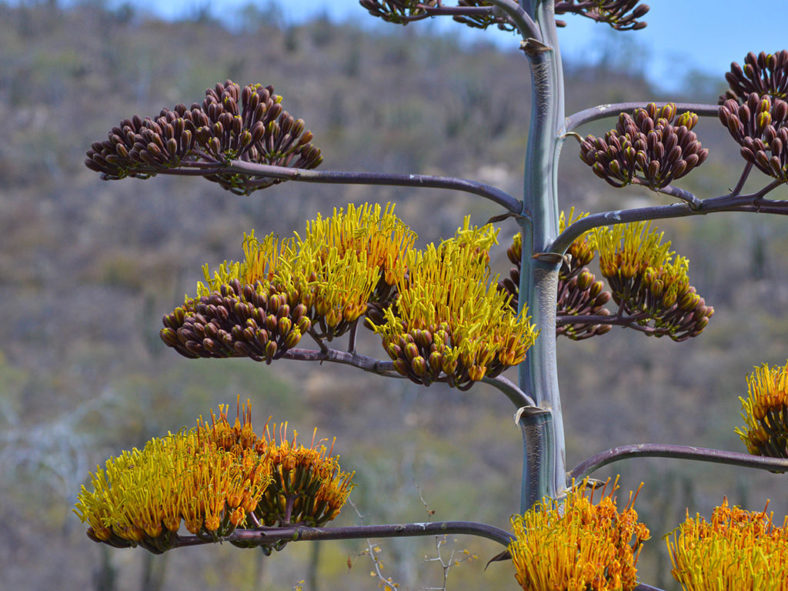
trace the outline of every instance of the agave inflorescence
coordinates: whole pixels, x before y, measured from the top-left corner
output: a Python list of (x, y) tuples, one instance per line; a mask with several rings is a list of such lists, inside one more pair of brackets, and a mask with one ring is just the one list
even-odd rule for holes
[(331, 218), (319, 218), (308, 223), (305, 235), (281, 241), (270, 235), (261, 240), (252, 233), (243, 238), (244, 261), (226, 261), (212, 272), (204, 266), (206, 284), (198, 283), (197, 297), (186, 299), (184, 305), (165, 317), (161, 336), (165, 343), (187, 357), (215, 357), (244, 356), (269, 363), (297, 345), (303, 335), (310, 333), (316, 338), (330, 340), (346, 333), (371, 307), (380, 312), (391, 304), (395, 294), (394, 285), (404, 277), (404, 255), (412, 246), (416, 236), (393, 212), (394, 206), (390, 204), (383, 208), (366, 204), (358, 208), (351, 204), (346, 209), (335, 210)]
[(788, 361), (784, 367), (771, 367), (767, 364), (755, 368), (754, 372), (747, 376), (748, 394), (747, 398), (739, 397), (743, 407), (742, 416), (746, 423), (743, 428), (737, 428), (736, 432), (745, 444), (750, 454), (782, 458), (788, 458)]
[(342, 472), (336, 455), (332, 455), (333, 445), (327, 449), (323, 440), (316, 441), (314, 432), (309, 446), (298, 443), (296, 431), (289, 440), (286, 422), (277, 429), (276, 425), (265, 427), (265, 445), (272, 462), (272, 481), (266, 489), (254, 512), (261, 523), (266, 526), (296, 524), (318, 527), (335, 518), (339, 513), (353, 487), (352, 483), (353, 473)]
[(788, 182), (788, 101), (777, 98), (772, 98), (767, 94), (761, 95), (752, 92), (741, 105), (736, 99), (727, 99), (719, 109), (719, 118), (729, 131), (734, 140), (741, 145), (740, 153), (749, 162), (766, 174), (784, 182)]
[(414, 19), (423, 18), (428, 15), (423, 7), (433, 7), (440, 3), (436, 0), (360, 0), (361, 6), (368, 10), (371, 15), (392, 23), (399, 24), (406, 24)]
[(592, 168), (593, 172), (611, 185), (618, 188), (634, 183), (644, 185), (655, 190), (663, 189), (674, 180), (684, 176), (704, 162), (708, 155), (708, 149), (704, 149), (692, 129), (698, 121), (698, 116), (690, 111), (677, 116), (676, 104), (670, 103), (660, 107), (651, 102), (644, 108), (637, 108), (632, 115), (621, 112), (615, 129), (608, 131), (602, 139), (589, 134), (581, 143), (580, 158)]
[[(297, 120), (281, 107), (282, 96), (274, 94), (273, 87), (254, 84), (243, 88), (229, 80), (207, 91), (203, 104), (178, 105), (172, 109), (163, 109), (157, 117), (143, 119), (137, 116), (124, 120), (110, 131), (105, 142), (95, 142), (87, 153), (86, 165), (107, 180), (121, 179), (127, 177), (147, 178), (160, 173), (169, 173), (196, 168), (203, 171), (206, 178), (237, 194), (247, 194), (254, 190), (264, 188), (280, 181), (276, 179), (249, 180), (242, 175), (221, 171), (222, 166), (236, 160), (259, 164), (290, 166), (309, 169), (318, 166), (322, 160), (321, 151), (311, 144), (312, 134), (305, 129), (303, 120)], [(209, 174), (198, 166), (214, 165), (216, 171)]]
[(406, 254), (413, 246), (417, 238), (416, 233), (394, 214), (394, 204), (388, 203), (383, 210), (379, 205), (371, 205), (366, 203), (359, 207), (349, 204), (346, 211), (335, 209), (331, 217), (323, 218), (319, 215), (315, 220), (308, 222), (304, 242), (319, 252), (326, 253), (335, 248), (340, 257), (352, 252), (364, 255), (367, 266), (371, 269), (377, 269), (379, 277), (373, 291), (369, 296), (366, 303), (366, 313), (373, 318), (380, 318), (384, 310), (392, 304), (396, 297), (396, 284), (403, 279), (406, 272), (405, 259)]
[(118, 547), (141, 546), (155, 553), (163, 552), (171, 547), (183, 522), (189, 532), (211, 541), (231, 534), (236, 528), (245, 526), (247, 517), (256, 507), (266, 487), (272, 479), (270, 459), (251, 448), (228, 450), (192, 430), (153, 439), (141, 450), (124, 451), (120, 456), (111, 458), (91, 476), (92, 492), (83, 486), (76, 507), (77, 515), (89, 524), (88, 537)]
[(672, 574), (685, 591), (788, 591), (788, 517), (782, 527), (775, 526), (772, 520), (772, 514), (743, 510), (736, 506), (730, 508), (726, 498), (721, 505), (714, 509), (710, 523), (699, 515), (689, 518), (665, 539), (673, 566)]
[[(227, 406), (220, 406), (218, 418), (212, 411), (210, 424), (200, 419), (195, 429), (153, 439), (141, 450), (124, 451), (119, 457), (111, 458), (91, 476), (92, 491), (83, 486), (75, 510), (81, 519), (89, 524), (88, 534), (93, 540), (119, 547), (141, 546), (155, 553), (161, 553), (177, 544), (181, 524), (191, 533), (206, 541), (218, 541), (232, 535), (238, 529), (253, 529), (261, 522), (267, 526), (300, 525), (320, 526), (337, 516), (352, 487), (352, 474), (342, 472), (336, 457), (314, 438), (309, 448), (286, 441), (277, 442), (269, 429), (259, 438), (253, 431), (250, 402), (242, 407), (239, 401), (237, 417), (232, 426), (227, 417)], [(239, 545), (256, 544), (245, 541)]]
[(771, 54), (760, 52), (757, 56), (752, 52), (748, 53), (742, 66), (735, 62), (731, 63), (731, 71), (725, 75), (730, 87), (725, 94), (719, 97), (719, 104), (724, 104), (728, 99), (733, 99), (740, 103), (745, 102), (750, 94), (754, 93), (760, 96), (767, 95), (774, 99), (788, 100), (788, 50), (784, 50)]
[(670, 248), (670, 242), (662, 242), (663, 234), (651, 229), (650, 221), (594, 229), (596, 244), (600, 254), (600, 270), (610, 286), (613, 298), (622, 312), (632, 316), (639, 325), (650, 328), (646, 332), (655, 336), (667, 335), (676, 342), (696, 336), (705, 328), (714, 311), (688, 282), (688, 259), (676, 255)]
[(490, 225), (480, 228), (470, 228), (468, 218), (455, 237), (436, 246), (430, 244), (424, 252), (410, 251), (406, 265), (409, 273), (398, 284), (398, 298), (395, 306), (385, 311), (383, 322), (371, 324), (382, 338), (384, 348), (392, 359), (398, 372), (417, 383), (428, 385), (435, 381), (444, 381), (454, 388), (466, 389), (486, 376), (495, 377), (506, 368), (520, 363), (536, 338), (537, 332), (526, 316), (527, 310), (518, 318), (510, 308), (508, 295), (498, 290), (494, 281), (490, 281), (487, 250), (495, 240), (495, 233)]
[(560, 0), (555, 2), (555, 14), (562, 14), (571, 13), (587, 17), (598, 22), (603, 22), (608, 24), (616, 30), (638, 30), (646, 27), (646, 22), (637, 20), (644, 16), (649, 10), (649, 6), (645, 4), (640, 4), (638, 0)]
[(569, 490), (564, 500), (546, 499), (538, 503), (523, 515), (515, 515), (511, 521), (516, 539), (508, 546), (516, 571), (516, 579), (525, 591), (545, 591), (558, 589), (569, 591), (632, 591), (637, 585), (637, 560), (643, 543), (651, 537), (648, 528), (640, 522), (633, 506), (638, 492), (630, 493), (626, 506), (619, 511), (615, 494), (618, 488), (616, 480), (608, 493), (606, 484), (598, 502), (593, 502), (594, 490), (587, 488), (587, 480)]

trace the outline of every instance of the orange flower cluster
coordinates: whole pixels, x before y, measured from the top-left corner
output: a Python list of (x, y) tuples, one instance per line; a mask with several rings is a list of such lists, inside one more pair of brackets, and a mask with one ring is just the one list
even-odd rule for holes
[(673, 566), (672, 574), (685, 591), (788, 591), (788, 517), (782, 527), (774, 526), (771, 513), (746, 511), (736, 506), (730, 508), (725, 498), (722, 505), (714, 509), (710, 523), (698, 514), (693, 519), (688, 516), (684, 523), (665, 539)]
[(586, 492), (589, 481), (585, 480), (569, 491), (564, 500), (545, 499), (524, 514), (512, 517), (512, 524), (516, 538), (509, 547), (516, 571), (515, 577), (525, 591), (632, 591), (637, 585), (636, 566), (642, 543), (651, 537), (648, 528), (637, 520), (638, 516), (633, 507), (638, 492), (631, 493), (625, 508), (619, 512), (616, 503), (617, 480), (607, 493), (607, 483), (598, 502), (593, 502), (594, 491)]
[(280, 425), (278, 441), (276, 425), (266, 427), (265, 440), (272, 463), (272, 481), (264, 493), (255, 512), (263, 525), (285, 525), (295, 523), (316, 527), (334, 519), (339, 513), (353, 487), (351, 483), (353, 473), (342, 472), (336, 457), (332, 455), (333, 445), (327, 450), (321, 441), (316, 442), (314, 432), (309, 448), (297, 443), (297, 432), (289, 440), (287, 434), (287, 423)]
[(191, 533), (208, 541), (218, 541), (229, 536), (238, 528), (254, 527), (262, 521), (266, 525), (302, 524), (318, 526), (336, 517), (352, 488), (352, 475), (341, 471), (337, 458), (314, 438), (309, 448), (296, 444), (296, 440), (277, 442), (268, 428), (259, 438), (252, 428), (250, 403), (242, 407), (239, 402), (236, 422), (231, 425), (227, 417), (227, 407), (220, 407), (218, 419), (212, 411), (210, 424), (198, 419), (197, 428), (150, 441), (142, 450), (125, 451), (120, 456), (111, 458), (91, 476), (92, 491), (83, 486), (74, 512), (89, 525), (88, 536), (97, 541), (120, 547), (140, 546), (159, 554), (173, 546), (182, 524)]

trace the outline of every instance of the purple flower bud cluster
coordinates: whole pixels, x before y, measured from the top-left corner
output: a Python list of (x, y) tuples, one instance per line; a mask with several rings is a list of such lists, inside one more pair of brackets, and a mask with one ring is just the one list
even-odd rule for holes
[(613, 298), (623, 313), (636, 319), (642, 317), (637, 323), (641, 326), (647, 328), (646, 333), (657, 337), (668, 336), (673, 340), (679, 342), (699, 335), (708, 324), (715, 308), (707, 306), (705, 301), (689, 283), (682, 282), (656, 268), (648, 267), (631, 276), (625, 273), (603, 274), (611, 287)]
[(412, 20), (425, 17), (427, 16), (423, 6), (431, 7), (440, 5), (437, 0), (360, 0), (360, 5), (367, 10), (373, 16), (381, 18), (387, 22), (398, 24), (407, 24)]
[(726, 127), (735, 141), (741, 146), (740, 153), (745, 159), (766, 174), (784, 182), (788, 182), (788, 102), (777, 98), (770, 98), (769, 94), (758, 94), (752, 92), (741, 105), (736, 99), (727, 99), (720, 108), (719, 113), (720, 120)]
[(427, 386), (434, 382), (443, 382), (462, 391), (467, 390), (484, 377), (497, 377), (509, 366), (495, 356), (485, 365), (476, 364), (453, 352), (459, 346), (448, 324), (443, 323), (437, 327), (431, 326), (426, 329), (409, 329), (405, 327), (400, 335), (394, 339), (384, 341), (383, 345), (393, 362), (396, 371), (415, 383)]
[[(605, 290), (603, 281), (597, 281), (593, 273), (584, 268), (566, 279), (559, 276), (557, 315), (562, 316), (608, 316), (612, 313), (605, 306), (612, 297), (610, 292)], [(556, 334), (566, 336), (572, 340), (582, 340), (609, 332), (613, 327), (609, 324), (589, 322), (590, 323), (568, 323), (557, 326)]]
[(599, 22), (607, 23), (616, 30), (638, 30), (646, 27), (648, 23), (638, 20), (651, 10), (647, 4), (639, 4), (639, 0), (567, 0), (555, 2), (555, 14), (577, 14)]
[(632, 115), (621, 112), (615, 129), (611, 130), (601, 139), (589, 134), (581, 143), (580, 158), (593, 169), (595, 174), (616, 188), (633, 183), (645, 185), (654, 190), (658, 190), (667, 186), (675, 179), (683, 177), (706, 160), (708, 153), (692, 130), (698, 120), (698, 116), (690, 111), (677, 116), (675, 104), (670, 103), (660, 107), (652, 103), (643, 108), (637, 108)]
[[(124, 120), (110, 131), (107, 140), (93, 143), (85, 161), (86, 166), (100, 173), (106, 181), (130, 177), (145, 178), (179, 169), (199, 172), (207, 167), (220, 167), (233, 160), (310, 169), (318, 166), (322, 160), (321, 151), (311, 144), (312, 134), (306, 130), (303, 120), (298, 120), (282, 109), (280, 96), (275, 95), (271, 86), (248, 85), (242, 91), (238, 85), (229, 80), (207, 91), (203, 104), (178, 105), (172, 109), (163, 109), (157, 117), (141, 119), (137, 116)], [(267, 183), (257, 182), (251, 187), (243, 176), (229, 173), (205, 171), (206, 178), (237, 194), (245, 194), (281, 181), (272, 179)]]
[(784, 50), (771, 54), (761, 52), (757, 56), (752, 52), (748, 53), (742, 66), (735, 62), (731, 63), (731, 71), (725, 75), (730, 87), (723, 96), (719, 96), (719, 104), (724, 104), (727, 100), (732, 99), (740, 103), (746, 102), (750, 94), (754, 93), (760, 96), (767, 95), (774, 99), (788, 100), (788, 50)]
[(279, 358), (288, 350), (296, 346), (302, 337), (311, 328), (311, 321), (307, 314), (308, 308), (284, 292), (280, 292), (271, 286), (264, 290), (260, 285), (242, 285), (236, 279), (221, 287), (221, 291), (189, 301), (163, 318), (164, 328), (159, 332), (163, 342), (187, 358), (200, 358), (248, 357), (254, 360), (268, 363)]

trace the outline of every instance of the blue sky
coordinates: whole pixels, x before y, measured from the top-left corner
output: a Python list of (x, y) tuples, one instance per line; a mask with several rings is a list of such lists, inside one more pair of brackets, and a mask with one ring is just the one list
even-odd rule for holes
[[(681, 80), (689, 72), (695, 70), (721, 77), (728, 69), (731, 61), (741, 62), (748, 51), (775, 51), (788, 48), (788, 0), (652, 0), (650, 13), (646, 17), (649, 26), (642, 31), (622, 33), (618, 43), (613, 46), (630, 55), (629, 59), (642, 66), (648, 78), (665, 84), (666, 79)], [(355, 0), (278, 0), (285, 22), (296, 22), (315, 15), (328, 13), (335, 20), (356, 22), (376, 26), (377, 20), (368, 16)], [(581, 17), (568, 16), (569, 26), (561, 32), (562, 51), (566, 58), (587, 61), (596, 59), (606, 39), (610, 48), (610, 28)], [(136, 0), (136, 7), (145, 7), (169, 18), (187, 15), (206, 4), (206, 0)], [(474, 32), (443, 17), (435, 26), (446, 32), (455, 31), (469, 39), (494, 39), (500, 46), (517, 45), (514, 36), (496, 31)], [(231, 14), (233, 9), (249, 4), (249, 0), (211, 0), (214, 14)], [(257, 4), (265, 6), (271, 0), (258, 0)], [(416, 23), (408, 26), (417, 27), (424, 23)]]

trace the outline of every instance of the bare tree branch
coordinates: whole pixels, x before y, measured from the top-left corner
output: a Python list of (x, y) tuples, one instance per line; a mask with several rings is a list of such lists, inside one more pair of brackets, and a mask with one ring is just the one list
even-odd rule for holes
[[(229, 536), (220, 539), (223, 541), (271, 545), (277, 542), (356, 539), (401, 537), (438, 536), (450, 534), (465, 534), (489, 539), (507, 547), (514, 538), (512, 534), (494, 526), (478, 522), (458, 521), (349, 526), (322, 528), (315, 528), (303, 526), (269, 527), (254, 530), (250, 529), (237, 530)], [(196, 536), (176, 536), (173, 547), (202, 545), (213, 541)]]
[(659, 457), (692, 460), (726, 464), (766, 470), (774, 472), (788, 472), (788, 459), (774, 458), (755, 456), (745, 453), (681, 445), (644, 443), (614, 447), (594, 455), (588, 458), (579, 464), (568, 473), (569, 479), (579, 480), (606, 465), (619, 460), (638, 457)]
[(549, 248), (549, 252), (564, 253), (574, 240), (585, 232), (597, 227), (649, 220), (673, 218), (724, 212), (766, 213), (780, 215), (788, 215), (788, 201), (763, 199), (764, 195), (781, 185), (781, 181), (775, 180), (756, 193), (740, 196), (732, 194), (702, 200), (697, 208), (693, 208), (689, 203), (677, 203), (666, 205), (604, 212), (590, 215), (576, 221), (560, 234)]
[[(201, 168), (198, 173), (180, 168), (159, 171), (160, 174), (197, 174), (236, 173), (264, 179), (277, 179), (313, 183), (356, 185), (376, 185), (436, 188), (456, 190), (480, 196), (502, 206), (510, 212), (517, 215), (521, 214), (523, 206), (522, 202), (500, 189), (486, 184), (470, 180), (449, 177), (415, 174), (393, 174), (370, 172), (325, 171), (256, 164), (235, 159), (226, 164), (217, 164), (213, 166)], [(269, 180), (262, 180), (257, 184), (264, 185), (269, 184)], [(250, 181), (250, 188), (255, 188), (255, 181)]]
[(326, 347), (325, 350), (319, 350), (295, 348), (287, 350), (282, 357), (284, 359), (290, 359), (303, 361), (332, 362), (353, 366), (369, 372), (388, 377), (394, 377), (403, 378), (394, 367), (393, 362), (380, 360), (354, 352), (342, 351)]
[[(637, 108), (641, 108), (645, 105), (655, 101), (644, 101), (640, 102), (630, 102), (616, 103), (600, 105), (586, 109), (571, 115), (566, 118), (565, 127), (565, 133), (574, 131), (579, 126), (601, 119), (609, 117), (616, 117), (623, 112), (631, 112)], [(693, 112), (700, 116), (718, 116), (719, 105), (706, 104), (700, 103), (674, 103), (678, 113), (689, 111)], [(658, 107), (667, 103), (659, 102)]]

